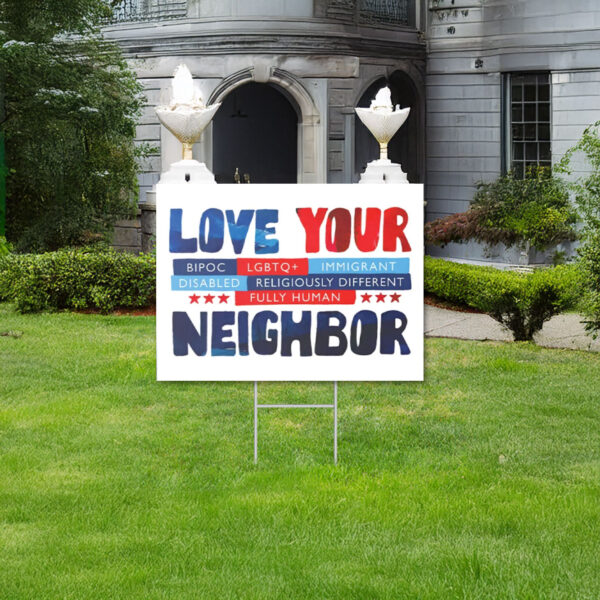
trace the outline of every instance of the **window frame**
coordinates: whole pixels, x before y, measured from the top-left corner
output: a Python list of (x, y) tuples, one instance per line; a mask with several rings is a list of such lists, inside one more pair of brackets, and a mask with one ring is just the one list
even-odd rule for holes
[[(526, 105), (534, 104), (536, 108), (536, 120), (534, 121), (536, 128), (536, 136), (531, 142), (537, 144), (537, 157), (535, 161), (526, 159), (526, 141), (522, 142), (524, 149), (523, 159), (517, 161), (523, 163), (523, 171), (525, 172), (528, 163), (551, 167), (553, 163), (552, 142), (553, 113), (552, 92), (552, 73), (548, 71), (516, 71), (502, 74), (501, 87), (501, 127), (502, 131), (501, 141), (502, 145), (501, 154), (501, 171), (504, 176), (513, 169), (513, 124), (513, 100), (512, 96), (513, 86), (513, 78), (518, 77), (533, 76), (538, 77), (542, 76), (547, 77), (548, 85), (548, 100), (540, 101), (539, 95), (536, 91), (536, 99), (532, 101), (521, 100), (520, 104), (524, 110)], [(542, 160), (540, 156), (540, 147), (541, 143), (549, 143), (549, 160)], [(538, 106), (548, 104), (548, 121), (539, 121), (539, 107)], [(548, 126), (549, 132), (548, 139), (540, 139), (539, 134), (540, 124)], [(528, 123), (523, 116), (522, 120), (516, 123), (524, 126)]]

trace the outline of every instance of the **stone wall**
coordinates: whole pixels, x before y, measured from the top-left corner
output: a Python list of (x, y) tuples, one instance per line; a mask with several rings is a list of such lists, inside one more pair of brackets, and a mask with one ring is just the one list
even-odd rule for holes
[(137, 254), (141, 252), (147, 253), (152, 251), (155, 247), (156, 217), (155, 192), (149, 193), (149, 201), (140, 204), (137, 217), (135, 219), (119, 221), (115, 224), (111, 246), (114, 250)]
[(111, 247), (118, 251), (134, 253), (139, 253), (142, 249), (141, 213), (142, 212), (138, 210), (137, 218), (129, 220), (121, 220), (116, 223), (114, 229)]
[(473, 195), (478, 181), (494, 181), (501, 174), (501, 74), (470, 73), (438, 74), (430, 73), (427, 78), (427, 209), (429, 221), (445, 215), (467, 210)]

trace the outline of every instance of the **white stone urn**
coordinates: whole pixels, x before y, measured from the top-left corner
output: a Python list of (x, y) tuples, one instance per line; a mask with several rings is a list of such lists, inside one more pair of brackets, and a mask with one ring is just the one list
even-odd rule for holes
[(356, 113), (378, 142), (380, 146), (380, 158), (368, 164), (366, 171), (361, 177), (360, 183), (408, 183), (406, 175), (399, 164), (393, 163), (388, 159), (388, 144), (406, 121), (410, 113), (410, 108), (401, 109), (398, 105), (395, 109), (391, 100), (391, 92), (388, 87), (384, 87), (377, 94), (369, 108), (355, 108)]
[(204, 163), (199, 163), (193, 159), (193, 144), (199, 141), (203, 132), (209, 124), (221, 105), (220, 103), (206, 106), (195, 87), (191, 73), (186, 65), (180, 65), (175, 72), (172, 84), (172, 99), (168, 105), (160, 106), (155, 109), (160, 122), (183, 144), (182, 161), (173, 164), (170, 171), (161, 177), (161, 181), (172, 182), (180, 182), (180, 174), (185, 171), (185, 181), (189, 182), (193, 174), (194, 183), (215, 183), (214, 176), (208, 169)]

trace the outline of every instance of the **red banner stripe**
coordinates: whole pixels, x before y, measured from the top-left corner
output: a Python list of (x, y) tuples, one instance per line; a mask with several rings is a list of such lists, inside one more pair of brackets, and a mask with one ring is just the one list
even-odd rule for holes
[(356, 291), (352, 290), (321, 290), (315, 291), (297, 290), (275, 291), (272, 290), (268, 291), (235, 292), (236, 305), (241, 306), (266, 305), (353, 305), (356, 301)]
[(287, 275), (309, 275), (309, 259), (279, 259), (275, 260), (271, 259), (237, 259), (237, 267), (238, 275), (243, 276)]

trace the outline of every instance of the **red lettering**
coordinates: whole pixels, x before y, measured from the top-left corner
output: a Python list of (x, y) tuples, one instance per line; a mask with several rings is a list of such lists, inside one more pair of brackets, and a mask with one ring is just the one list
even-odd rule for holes
[[(326, 247), (329, 252), (344, 252), (349, 248), (351, 239), (352, 227), (352, 217), (348, 209), (338, 208), (331, 211), (328, 217), (326, 231)], [(335, 222), (335, 231), (334, 229)]]
[(324, 208), (315, 209), (307, 208), (297, 208), (297, 214), (306, 232), (306, 253), (316, 253), (320, 251), (320, 238), (323, 221), (327, 218), (324, 234), (326, 251), (337, 253), (346, 252), (350, 247), (353, 236), (357, 250), (366, 253), (375, 252), (380, 245), (383, 237), (383, 252), (397, 252), (399, 241), (402, 252), (411, 252), (411, 246), (406, 236), (405, 231), (409, 221), (408, 213), (404, 209), (397, 207), (390, 208), (383, 211), (378, 208), (354, 208), (354, 214), (346, 208), (335, 208), (328, 213), (328, 209)]
[[(411, 252), (411, 247), (405, 235), (404, 231), (408, 223), (408, 215), (406, 211), (397, 207), (385, 210), (384, 215), (384, 237), (383, 250), (387, 252), (395, 252), (397, 248), (397, 241), (400, 240), (402, 252)], [(398, 224), (398, 217), (402, 217), (402, 221)]]
[(321, 226), (327, 213), (327, 208), (319, 208), (316, 214), (309, 208), (298, 208), (297, 211), (298, 216), (306, 232), (306, 253), (317, 253), (320, 249), (320, 242), (319, 235)]
[(366, 208), (366, 222), (363, 233), (363, 209), (357, 208), (355, 212), (355, 240), (357, 248), (362, 252), (370, 252), (375, 251), (379, 242), (379, 234), (381, 219), (381, 210), (377, 208)]

